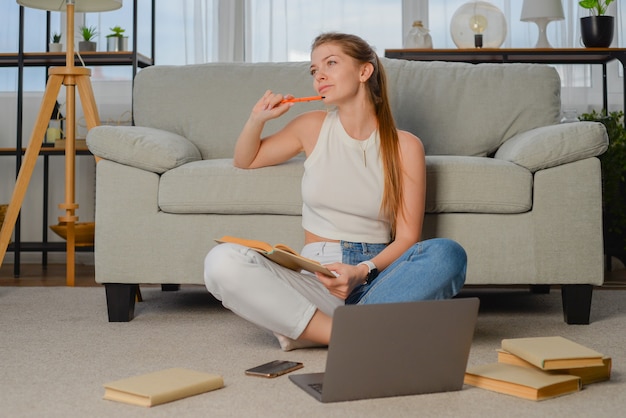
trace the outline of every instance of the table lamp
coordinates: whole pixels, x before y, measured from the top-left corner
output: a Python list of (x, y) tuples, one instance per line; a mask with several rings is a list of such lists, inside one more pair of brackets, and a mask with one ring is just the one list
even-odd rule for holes
[(524, 0), (520, 20), (524, 22), (534, 22), (538, 25), (539, 35), (535, 48), (552, 48), (547, 38), (546, 32), (548, 23), (552, 21), (564, 19), (564, 15), (561, 0)]
[(453, 41), (458, 48), (499, 48), (506, 39), (507, 31), (507, 25), (505, 17), (501, 10), (491, 3), (484, 1), (471, 1), (462, 5), (456, 10), (451, 19), (450, 28), (450, 33)]
[(51, 67), (48, 72), (48, 80), (36, 122), (18, 174), (14, 191), (0, 233), (0, 265), (1, 265), (31, 177), (47, 131), (49, 121), (55, 106), (61, 85), (66, 86), (66, 126), (65, 171), (65, 203), (58, 205), (66, 214), (59, 217), (59, 221), (67, 225), (66, 266), (66, 284), (73, 287), (75, 274), (75, 223), (78, 219), (74, 211), (79, 207), (75, 202), (75, 95), (77, 87), (88, 129), (100, 124), (99, 118), (90, 80), (91, 71), (87, 68), (74, 66), (74, 12), (99, 12), (119, 9), (122, 5), (122, 0), (15, 0), (22, 6), (51, 11), (65, 11), (67, 15), (67, 32), (66, 67)]

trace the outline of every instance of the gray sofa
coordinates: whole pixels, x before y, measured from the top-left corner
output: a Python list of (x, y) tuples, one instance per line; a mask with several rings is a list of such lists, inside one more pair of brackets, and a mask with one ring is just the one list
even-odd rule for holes
[[(528, 285), (546, 292), (553, 285), (560, 285), (566, 323), (589, 323), (592, 287), (603, 283), (600, 162), (596, 157), (606, 151), (608, 140), (603, 125), (591, 122), (558, 124), (560, 109), (560, 80), (554, 68), (538, 65), (417, 62), (384, 59), (394, 115), (400, 128), (413, 132), (423, 140), (427, 154), (427, 211), (422, 238), (449, 237), (464, 245), (468, 255), (467, 285)], [(231, 235), (287, 244), (298, 249), (302, 246), (300, 182), (303, 158), (299, 157), (279, 166), (253, 170), (234, 169), (231, 162), (234, 143), (253, 105), (266, 89), (302, 96), (314, 94), (307, 63), (223, 63), (183, 66), (157, 66), (144, 69), (136, 77), (133, 94), (135, 127), (100, 126), (90, 130), (86, 141), (92, 153), (101, 159), (97, 165), (95, 263), (96, 281), (106, 286), (109, 321), (128, 321), (133, 319), (136, 293), (139, 284), (161, 284), (165, 290), (183, 284), (203, 285), (203, 258), (221, 235)], [(266, 126), (269, 133), (300, 112), (324, 107), (320, 102), (295, 105), (286, 116)]]

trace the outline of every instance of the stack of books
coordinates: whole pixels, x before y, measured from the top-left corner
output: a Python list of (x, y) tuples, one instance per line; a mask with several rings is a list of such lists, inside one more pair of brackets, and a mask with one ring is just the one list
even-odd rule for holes
[(539, 337), (506, 339), (502, 340), (501, 347), (498, 351), (498, 362), (470, 367), (466, 370), (464, 383), (470, 385), (531, 400), (542, 400), (579, 391), (583, 385), (609, 380), (612, 366), (611, 358), (589, 348), (562, 337)]

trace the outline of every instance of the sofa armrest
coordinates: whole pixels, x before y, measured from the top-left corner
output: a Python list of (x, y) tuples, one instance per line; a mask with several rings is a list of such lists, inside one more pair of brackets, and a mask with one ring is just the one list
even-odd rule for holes
[(132, 126), (98, 126), (89, 130), (87, 136), (87, 146), (92, 153), (98, 157), (159, 174), (186, 163), (202, 159), (199, 149), (194, 144), (182, 136), (166, 131), (152, 128)]
[(606, 151), (608, 146), (608, 136), (604, 125), (598, 122), (576, 122), (551, 125), (538, 128), (515, 135), (501, 145), (495, 154), (494, 158), (506, 160), (524, 167), (532, 172), (600, 155)]

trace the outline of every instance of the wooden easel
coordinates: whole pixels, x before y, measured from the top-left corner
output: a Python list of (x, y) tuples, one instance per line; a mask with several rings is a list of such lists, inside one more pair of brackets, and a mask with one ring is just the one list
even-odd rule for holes
[(65, 215), (58, 218), (60, 222), (66, 223), (67, 229), (66, 268), (66, 285), (74, 287), (75, 277), (75, 223), (78, 219), (74, 211), (79, 207), (75, 202), (75, 109), (76, 103), (75, 96), (77, 87), (88, 130), (100, 124), (98, 113), (90, 80), (91, 69), (74, 66), (74, 4), (67, 3), (67, 36), (66, 67), (51, 68), (48, 72), (49, 76), (37, 119), (17, 177), (16, 183), (0, 234), (0, 266), (1, 266), (21, 207), (47, 130), (49, 121), (62, 85), (66, 86), (66, 123), (65, 174), (65, 203), (59, 204), (59, 208), (65, 211)]

